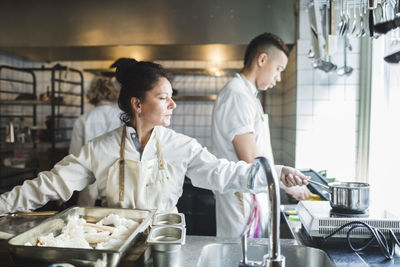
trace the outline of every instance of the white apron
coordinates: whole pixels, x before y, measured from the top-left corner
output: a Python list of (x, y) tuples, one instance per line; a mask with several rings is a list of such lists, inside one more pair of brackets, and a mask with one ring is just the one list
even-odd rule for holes
[[(259, 155), (267, 157), (272, 165), (274, 165), (274, 161), (270, 137), (269, 125), (269, 121), (268, 114), (264, 114), (262, 106), (258, 98), (253, 94), (248, 80), (241, 75), (243, 81), (253, 97), (253, 102), (258, 108), (258, 114), (262, 122), (258, 129), (254, 129), (258, 131), (258, 134), (255, 134), (256, 139), (256, 143), (258, 150)], [(261, 230), (261, 237), (267, 237), (267, 224), (269, 216), (268, 197), (268, 193), (261, 193), (255, 195), (258, 203), (259, 212), (260, 216)], [(250, 213), (251, 217), (251, 208), (245, 213)], [(255, 228), (253, 224), (253, 228), (250, 229), (250, 233)], [(247, 202), (252, 202), (252, 200), (248, 198)], [(251, 196), (247, 193), (247, 197)]]
[(169, 211), (176, 211), (176, 204), (180, 196), (181, 189), (173, 178), (173, 171), (169, 164), (165, 163), (162, 154), (160, 142), (157, 129), (154, 128), (156, 138), (157, 152), (157, 157), (151, 160), (143, 161), (129, 160), (124, 157), (126, 134), (126, 127), (125, 125), (122, 134), (120, 152), (120, 159), (114, 162), (109, 169), (108, 174), (106, 193), (107, 206), (112, 207), (147, 209), (154, 209), (158, 212)]

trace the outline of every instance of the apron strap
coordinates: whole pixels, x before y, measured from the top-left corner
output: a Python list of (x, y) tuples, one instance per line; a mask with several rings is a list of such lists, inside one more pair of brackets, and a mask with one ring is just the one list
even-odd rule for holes
[[(120, 152), (119, 169), (119, 201), (124, 201), (124, 167), (125, 163), (124, 154), (125, 149), (126, 133), (126, 125), (124, 125), (121, 140)], [(162, 154), (161, 146), (159, 138), (158, 130), (156, 129), (155, 128), (156, 139), (157, 151), (157, 155), (158, 159), (159, 169), (164, 170), (165, 168), (164, 162)]]
[(155, 128), (156, 139), (157, 153), (159, 168), (160, 170), (164, 170), (165, 168), (164, 162), (162, 154), (161, 146), (159, 138), (158, 130), (159, 129)]
[(126, 132), (126, 125), (124, 125), (121, 140), (120, 152), (119, 169), (119, 201), (121, 201), (121, 203), (124, 199), (124, 166), (125, 162), (124, 157), (125, 146)]

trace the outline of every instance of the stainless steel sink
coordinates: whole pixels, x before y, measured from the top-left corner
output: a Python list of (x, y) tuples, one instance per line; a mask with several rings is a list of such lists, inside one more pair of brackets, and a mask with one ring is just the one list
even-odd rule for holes
[[(204, 246), (197, 263), (197, 267), (206, 267), (210, 266), (221, 267), (233, 267), (238, 266), (239, 261), (242, 259), (241, 244), (231, 244), (215, 243)], [(294, 246), (281, 246), (281, 253), (286, 259), (286, 266), (307, 267), (318, 267), (323, 266), (325, 267), (334, 266), (328, 255), (323, 251), (319, 249), (296, 245)], [(262, 262), (263, 256), (268, 252), (268, 246), (264, 244), (249, 244), (248, 249), (248, 259), (254, 261)]]

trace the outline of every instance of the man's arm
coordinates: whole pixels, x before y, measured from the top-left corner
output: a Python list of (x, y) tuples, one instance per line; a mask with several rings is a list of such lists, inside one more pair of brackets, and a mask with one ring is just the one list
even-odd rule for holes
[(258, 156), (256, 151), (256, 144), (255, 139), (253, 133), (245, 133), (247, 134), (237, 135), (235, 136), (232, 142), (235, 149), (236, 154), (239, 160), (242, 160), (248, 163), (250, 163)]

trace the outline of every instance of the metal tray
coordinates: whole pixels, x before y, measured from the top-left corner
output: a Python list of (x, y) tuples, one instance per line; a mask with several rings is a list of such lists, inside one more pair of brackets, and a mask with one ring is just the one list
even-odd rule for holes
[(161, 213), (155, 215), (153, 221), (153, 226), (172, 225), (185, 227), (185, 218), (183, 213)]
[[(116, 266), (126, 251), (138, 238), (138, 234), (144, 231), (150, 224), (155, 211), (151, 210), (127, 209), (92, 207), (73, 207), (62, 212), (47, 219), (35, 227), (12, 238), (8, 241), (11, 252), (15, 257), (34, 259), (50, 262), (68, 262), (72, 263), (89, 261), (94, 262), (99, 259), (109, 266)], [(47, 235), (51, 233), (57, 234), (61, 232), (62, 228), (66, 223), (69, 216), (78, 214), (77, 215), (92, 222), (98, 221), (112, 213), (134, 220), (140, 223), (139, 225), (124, 242), (119, 249), (112, 250), (98, 249), (71, 248), (30, 246), (24, 245), (28, 242), (34, 244), (38, 236)]]

